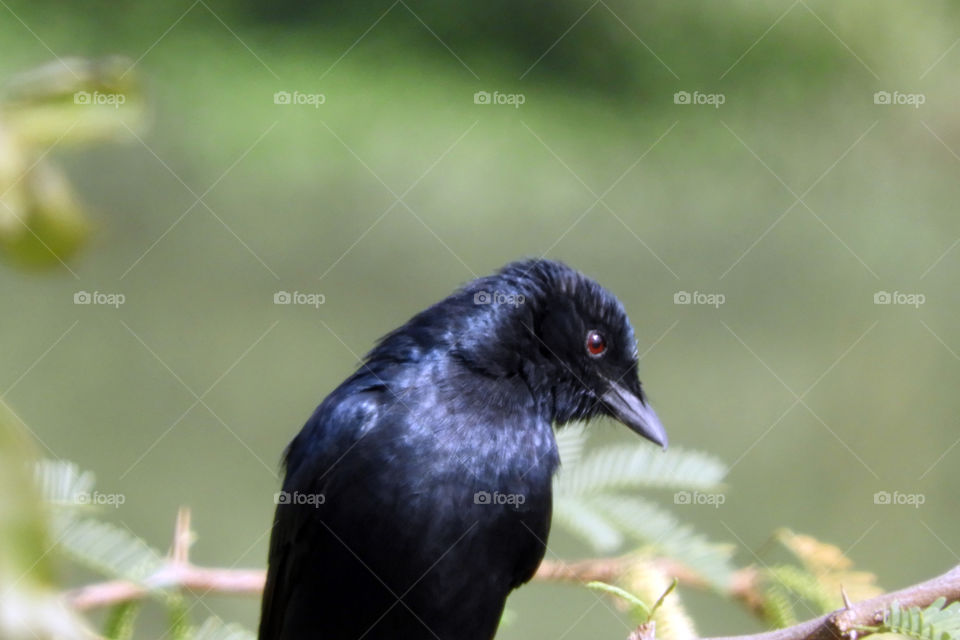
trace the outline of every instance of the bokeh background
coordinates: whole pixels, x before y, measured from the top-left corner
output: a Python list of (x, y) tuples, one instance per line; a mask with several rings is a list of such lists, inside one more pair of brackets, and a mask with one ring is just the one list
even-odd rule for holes
[[(957, 563), (960, 537), (957, 514), (960, 335), (957, 269), (960, 264), (960, 122), (957, 118), (960, 10), (954, 3), (889, 1), (489, 2), (458, 6), (432, 0), (314, 3), (233, 1), (0, 3), (0, 79), (69, 56), (126, 55), (143, 84), (148, 118), (114, 141), (80, 149), (54, 145), (46, 156), (66, 171), (96, 227), (81, 254), (42, 273), (0, 268), (0, 394), (35, 434), (42, 452), (96, 471), (100, 491), (124, 493), (126, 501), (111, 517), (160, 547), (167, 545), (178, 505), (191, 505), (199, 538), (191, 556), (202, 565), (263, 567), (281, 451), (317, 403), (350, 371), (375, 339), (463, 282), (519, 257), (543, 255), (564, 260), (600, 280), (624, 301), (640, 339), (642, 377), (675, 444), (711, 452), (733, 465), (723, 506), (676, 506), (674, 512), (713, 537), (736, 545), (740, 563), (759, 562), (772, 531), (784, 525), (834, 543), (891, 588), (927, 577)], [(530, 585), (510, 597), (514, 618), (502, 638), (613, 638), (626, 636), (624, 620), (576, 587)], [(759, 625), (719, 597), (688, 595), (702, 635), (751, 631)], [(206, 596), (203, 606), (254, 628), (259, 605), (252, 599)], [(73, 304), (77, 291), (123, 293), (121, 307)], [(566, 559), (589, 553), (574, 539), (555, 531), (550, 550)], [(323, 294), (321, 306), (273, 304), (277, 291)], [(875, 504), (875, 492), (923, 495), (922, 507)], [(323, 104), (276, 104), (275, 92), (323, 95)], [(675, 303), (679, 292), (723, 295), (723, 305)], [(596, 441), (629, 440), (633, 435), (611, 424), (596, 424)], [(522, 105), (475, 103), (480, 91), (522, 96)], [(877, 292), (898, 293), (891, 304), (875, 304)], [(898, 304), (904, 294), (922, 294), (920, 305)]]

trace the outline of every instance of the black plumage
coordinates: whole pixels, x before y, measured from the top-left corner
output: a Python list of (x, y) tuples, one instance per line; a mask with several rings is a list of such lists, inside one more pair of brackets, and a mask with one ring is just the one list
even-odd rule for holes
[(551, 478), (559, 463), (552, 426), (609, 414), (656, 443), (666, 446), (666, 434), (640, 390), (634, 333), (620, 301), (594, 281), (559, 262), (530, 259), (505, 266), (499, 273), (471, 282), (382, 339), (355, 372), (322, 402), (286, 450), (286, 474), (271, 539), (268, 577), (263, 600), (260, 639), (382, 640), (488, 640), (494, 636), (508, 593), (531, 578), (544, 554), (551, 518)]

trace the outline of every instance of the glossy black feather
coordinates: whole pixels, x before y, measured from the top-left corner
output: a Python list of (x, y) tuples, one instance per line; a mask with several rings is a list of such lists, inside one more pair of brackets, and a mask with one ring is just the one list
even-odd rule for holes
[[(551, 478), (559, 463), (552, 425), (611, 412), (601, 399), (614, 377), (642, 400), (636, 373), (636, 352), (632, 330), (620, 302), (599, 285), (570, 268), (554, 261), (524, 261), (472, 282), (383, 338), (365, 359), (361, 367), (323, 401), (288, 448), (283, 492), (291, 501), (277, 505), (260, 630), (260, 640), (319, 638), (325, 640), (488, 640), (493, 637), (508, 593), (531, 578), (544, 554), (551, 513)], [(611, 347), (600, 361), (585, 354), (583, 337), (588, 329), (602, 329)]]

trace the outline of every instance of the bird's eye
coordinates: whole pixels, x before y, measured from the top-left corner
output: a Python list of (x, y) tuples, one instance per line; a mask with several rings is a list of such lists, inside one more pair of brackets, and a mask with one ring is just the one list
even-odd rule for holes
[(593, 357), (599, 357), (606, 351), (607, 345), (604, 336), (599, 332), (595, 330), (591, 330), (587, 333), (586, 342), (586, 349), (589, 355)]

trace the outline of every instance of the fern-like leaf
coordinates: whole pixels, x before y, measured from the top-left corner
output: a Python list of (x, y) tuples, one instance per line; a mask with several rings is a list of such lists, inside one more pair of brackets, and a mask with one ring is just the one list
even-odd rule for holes
[(561, 473), (568, 468), (575, 468), (580, 462), (587, 439), (586, 425), (582, 423), (574, 423), (566, 425), (562, 428), (558, 429), (556, 433), (556, 439), (561, 465)]
[(654, 546), (662, 553), (683, 563), (718, 588), (726, 587), (732, 575), (731, 547), (712, 543), (681, 524), (676, 518), (653, 504), (630, 494), (637, 489), (670, 487), (691, 490), (709, 490), (718, 488), (727, 470), (726, 466), (714, 457), (702, 453), (674, 449), (666, 453), (643, 444), (616, 445), (583, 454), (586, 435), (581, 426), (568, 432), (569, 427), (559, 432), (558, 439), (563, 465), (554, 482), (555, 495), (554, 516), (558, 524), (589, 543), (599, 553), (609, 553), (618, 549), (628, 540)]
[(762, 616), (773, 628), (785, 628), (797, 624), (797, 619), (793, 604), (796, 599), (783, 587), (776, 583), (767, 588), (763, 602)]
[[(841, 607), (843, 603), (840, 596), (841, 590), (845, 591), (851, 599), (856, 601), (868, 599), (879, 595), (884, 591), (876, 584), (877, 576), (868, 572), (854, 570), (852, 560), (838, 547), (818, 540), (810, 536), (796, 533), (787, 529), (781, 529), (776, 534), (776, 539), (790, 551), (801, 564), (804, 572), (814, 577), (819, 584), (822, 597), (807, 599), (817, 603), (819, 609), (824, 613)], [(794, 588), (790, 585), (786, 585), (790, 589)]]
[(557, 475), (556, 492), (580, 496), (642, 488), (677, 488), (702, 490), (715, 489), (722, 481), (728, 468), (715, 457), (703, 453), (675, 448), (665, 452), (650, 446), (638, 444), (607, 446), (587, 454), (575, 465), (568, 465)]
[(553, 517), (556, 523), (586, 542), (599, 553), (610, 553), (621, 547), (625, 540), (625, 536), (605, 515), (600, 513), (584, 500), (568, 496), (556, 496), (553, 511)]
[(791, 565), (782, 565), (768, 569), (766, 573), (769, 578), (782, 587), (788, 592), (792, 593), (794, 598), (800, 597), (814, 605), (814, 613), (826, 614), (838, 608), (831, 593), (828, 593), (818, 578), (804, 569)]
[(92, 472), (81, 472), (76, 464), (70, 462), (45, 459), (36, 463), (34, 470), (35, 481), (41, 496), (46, 503), (56, 507), (75, 507), (89, 503), (90, 494), (94, 486), (95, 478)]
[(954, 602), (945, 607), (946, 599), (941, 597), (928, 607), (922, 610), (918, 607), (902, 608), (895, 600), (885, 615), (883, 625), (879, 630), (899, 634), (920, 640), (960, 640), (960, 602)]
[(651, 545), (662, 554), (675, 559), (698, 573), (717, 588), (722, 589), (728, 585), (734, 571), (731, 561), (733, 546), (714, 543), (694, 531), (692, 527), (683, 524), (675, 517), (655, 504), (633, 496), (598, 495), (587, 503), (616, 528), (638, 543)]
[(90, 505), (95, 476), (90, 472), (81, 472), (75, 464), (64, 461), (43, 460), (36, 464), (34, 473), (35, 481), (44, 500), (53, 510), (51, 519), (52, 537), (63, 551), (77, 562), (110, 578), (129, 580), (145, 586), (145, 579), (160, 569), (163, 563), (162, 555), (145, 542), (124, 528), (85, 516), (77, 507)]
[(163, 563), (163, 557), (145, 542), (124, 529), (108, 523), (88, 518), (77, 518), (67, 514), (55, 514), (53, 520), (54, 538), (65, 553), (81, 564), (111, 578), (128, 580), (143, 585), (145, 580), (160, 569)]

